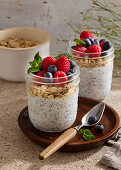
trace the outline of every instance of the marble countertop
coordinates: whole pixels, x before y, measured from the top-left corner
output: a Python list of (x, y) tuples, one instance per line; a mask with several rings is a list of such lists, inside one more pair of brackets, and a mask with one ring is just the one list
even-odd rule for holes
[[(27, 104), (26, 90), (25, 83), (16, 83), (10, 82), (0, 79), (0, 147), (0, 169), (3, 170), (59, 170), (69, 170), (73, 169), (76, 170), (80, 169), (87, 170), (93, 170), (110, 169), (103, 166), (98, 163), (102, 156), (108, 149), (108, 147), (104, 145), (96, 148), (92, 150), (84, 152), (77, 152), (71, 153), (57, 152), (50, 157), (44, 161), (39, 160), (38, 156), (42, 149), (41, 147), (33, 143), (28, 139), (27, 139), (21, 131), (18, 125), (17, 119), (20, 112)], [(121, 78), (114, 78), (113, 80), (112, 89), (109, 95), (105, 98), (104, 102), (108, 104), (112, 107), (118, 112), (121, 118)]]

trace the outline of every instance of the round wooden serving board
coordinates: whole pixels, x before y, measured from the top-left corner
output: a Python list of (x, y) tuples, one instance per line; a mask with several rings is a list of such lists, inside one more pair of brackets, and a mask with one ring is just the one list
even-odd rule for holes
[[(60, 150), (63, 151), (81, 151), (88, 150), (101, 145), (105, 143), (118, 129), (120, 121), (120, 119), (117, 112), (112, 108), (109, 106), (107, 104), (102, 118), (100, 122), (100, 123), (104, 125), (105, 128), (102, 134), (96, 134), (93, 127), (89, 130), (97, 137), (93, 140), (89, 141), (84, 141), (80, 132), (78, 132), (76, 136), (63, 146)], [(27, 107), (23, 109), (20, 114), (18, 120), (19, 125), (23, 133), (32, 141), (41, 146), (45, 147), (52, 143), (56, 138), (60, 136), (61, 133), (48, 133), (37, 130), (32, 124), (29, 119), (28, 112), (28, 107)], [(72, 127), (74, 127), (81, 124), (81, 118), (94, 106), (99, 103), (101, 102), (96, 100), (85, 98), (83, 98), (79, 97), (79, 101), (78, 108), (77, 118), (75, 122)]]

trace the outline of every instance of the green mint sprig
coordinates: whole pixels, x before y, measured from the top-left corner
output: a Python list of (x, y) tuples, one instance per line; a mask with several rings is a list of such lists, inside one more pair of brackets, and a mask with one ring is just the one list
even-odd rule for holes
[(95, 136), (91, 133), (89, 129), (80, 129), (80, 131), (82, 134), (84, 139), (88, 141), (91, 140), (95, 139)]
[(85, 46), (86, 44), (83, 40), (77, 39), (72, 40), (74, 41), (79, 45)]
[(73, 59), (73, 55), (72, 57), (71, 55), (67, 53), (63, 53), (55, 57), (56, 60), (62, 56), (65, 56), (69, 59)]
[(39, 51), (34, 57), (34, 60), (29, 62), (30, 66), (32, 66), (28, 69), (27, 73), (28, 71), (28, 74), (37, 72), (41, 70), (42, 64), (42, 57), (40, 57)]

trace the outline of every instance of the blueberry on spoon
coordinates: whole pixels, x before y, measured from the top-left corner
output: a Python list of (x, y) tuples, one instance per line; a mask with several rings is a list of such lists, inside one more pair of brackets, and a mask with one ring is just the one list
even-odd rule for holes
[(96, 116), (91, 116), (90, 118), (89, 116), (88, 123), (91, 124), (89, 125), (94, 124), (98, 121)]

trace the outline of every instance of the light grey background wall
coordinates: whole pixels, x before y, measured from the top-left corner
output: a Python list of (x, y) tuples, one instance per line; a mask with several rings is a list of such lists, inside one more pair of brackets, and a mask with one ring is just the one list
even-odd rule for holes
[(50, 33), (52, 38), (51, 43), (51, 55), (56, 55), (59, 51), (61, 52), (65, 52), (65, 45), (66, 44), (61, 41), (56, 40), (58, 39), (68, 39), (72, 37), (73, 37), (74, 33), (65, 20), (65, 19), (74, 21), (76, 26), (80, 26), (80, 12), (85, 9), (87, 9), (90, 5), (91, 1), (89, 0), (0, 0), (0, 29), (8, 27), (17, 27), (22, 26), (33, 27), (37, 27), (45, 30), (49, 32)]

